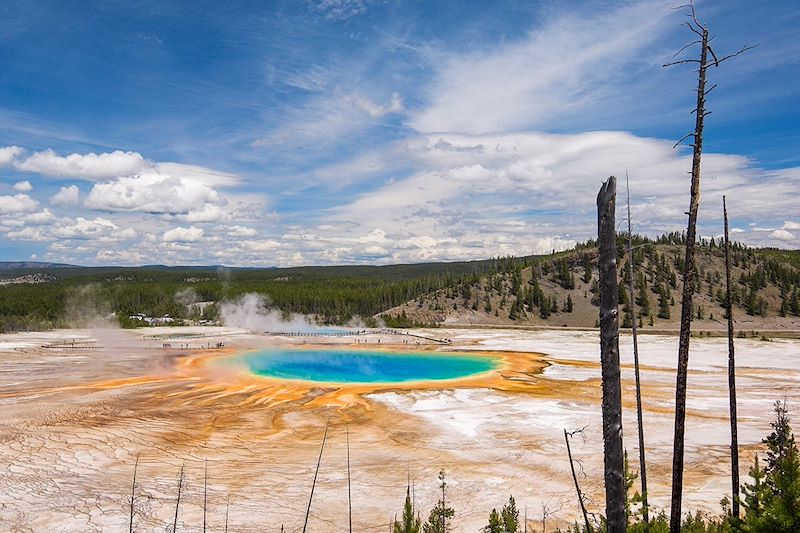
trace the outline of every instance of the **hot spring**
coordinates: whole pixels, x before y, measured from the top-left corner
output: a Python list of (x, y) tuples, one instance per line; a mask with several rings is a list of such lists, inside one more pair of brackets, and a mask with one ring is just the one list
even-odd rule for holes
[(459, 379), (485, 373), (497, 368), (499, 360), (493, 357), (478, 355), (459, 355), (443, 353), (399, 352), (341, 349), (263, 349), (237, 357), (237, 362), (243, 364), (255, 375), (273, 378), (333, 383), (369, 384), (380, 383), (404, 383), (418, 381), (433, 381)]

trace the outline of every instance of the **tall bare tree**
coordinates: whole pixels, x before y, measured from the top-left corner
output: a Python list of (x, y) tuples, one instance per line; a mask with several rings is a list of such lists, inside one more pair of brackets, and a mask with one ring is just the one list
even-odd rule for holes
[[(564, 436), (566, 444), (571, 471), (579, 503), (584, 520), (587, 533), (592, 533), (593, 530), (589, 521), (588, 514), (585, 507), (584, 497), (579, 485), (573, 461), (569, 439), (569, 438), (577, 433), (582, 433), (583, 429), (572, 431), (574, 432), (568, 432), (564, 428)], [(544, 511), (543, 512), (543, 523), (545, 522)]]
[(636, 298), (634, 279), (635, 262), (633, 253), (629, 179), (626, 170), (627, 214), (628, 244), (628, 270), (629, 276), (628, 285), (630, 305), (634, 362), (638, 433), (639, 454), (642, 506), (642, 510), (645, 532), (649, 531), (649, 513), (647, 495), (646, 461), (641, 394), (639, 357), (638, 346), (637, 323), (634, 311)]
[(206, 458), (204, 465), (204, 482), (203, 505), (203, 533), (206, 533), (207, 527), (207, 495), (208, 465), (208, 461)]
[(139, 458), (139, 453), (137, 453), (135, 462), (132, 485), (131, 487), (130, 506), (129, 531), (129, 533), (133, 533), (133, 524), (135, 504), (135, 498), (136, 480), (138, 468)]
[(624, 456), (622, 438), (622, 414), (620, 368), (618, 339), (619, 335), (615, 213), (616, 199), (616, 178), (612, 175), (601, 187), (597, 197), (598, 219), (599, 278), (600, 294), (600, 335), (602, 386), (602, 403), (607, 532), (612, 533), (620, 533), (626, 530), (627, 520), (625, 507), (626, 495), (626, 483), (624, 473)]
[(326, 422), (324, 433), (314, 476), (311, 489), (306, 513), (302, 532), (305, 533), (307, 528), (314, 491), (324, 449), (326, 441), (328, 429), (328, 422)]
[(685, 50), (695, 45), (700, 45), (700, 59), (680, 59), (663, 65), (694, 64), (698, 65), (698, 80), (696, 94), (695, 127), (693, 132), (688, 133), (677, 142), (675, 147), (689, 137), (693, 138), (693, 151), (690, 194), (683, 279), (681, 315), (676, 383), (676, 396), (673, 453), (672, 493), (670, 515), (670, 533), (679, 533), (680, 529), (684, 458), (685, 417), (689, 346), (692, 319), (695, 266), (696, 223), (700, 196), (700, 178), (704, 120), (710, 112), (706, 110), (706, 97), (716, 86), (706, 89), (707, 68), (717, 66), (724, 61), (738, 55), (753, 47), (745, 47), (734, 53), (719, 59), (710, 45), (710, 36), (708, 28), (698, 20), (693, 3), (683, 7), (688, 8), (688, 20), (684, 25), (698, 37), (676, 53), (674, 58)]
[(734, 330), (732, 313), (731, 282), (728, 217), (725, 196), (723, 196), (724, 233), (725, 253), (726, 285), (726, 300), (728, 347), (729, 354), (728, 365), (729, 397), (729, 402), (731, 433), (731, 471), (732, 493), (732, 513), (735, 518), (739, 519), (739, 493), (740, 489), (739, 476), (738, 443), (737, 415), (734, 348)]
[(182, 464), (179, 475), (178, 480), (179, 481), (178, 486), (173, 524), (172, 529), (172, 533), (176, 533), (179, 510), (181, 499), (182, 490), (185, 477), (185, 464)]
[(348, 513), (349, 533), (352, 533), (352, 510), (351, 487), (350, 455), (349, 434), (349, 424), (346, 428), (347, 459), (347, 468), (348, 490)]

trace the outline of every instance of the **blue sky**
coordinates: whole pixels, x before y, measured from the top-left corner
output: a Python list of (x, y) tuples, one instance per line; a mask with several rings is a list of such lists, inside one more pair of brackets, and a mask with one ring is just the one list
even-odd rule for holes
[[(669, 2), (536, 2), (528, 1), (450, 2), (342, 0), (279, 2), (9, 2), (0, 9), (0, 260), (42, 260), (92, 264), (191, 264), (272, 265), (411, 262), (541, 253), (592, 237), (595, 230), (594, 196), (603, 178), (630, 172), (635, 229), (651, 235), (685, 228), (690, 153), (687, 148), (672, 149), (673, 142), (693, 127), (694, 75), (690, 67), (661, 67), (693, 35), (680, 26), (685, 14)], [(800, 248), (800, 41), (800, 6), (796, 2), (698, 1), (698, 14), (712, 29), (715, 49), (722, 54), (756, 43), (760, 46), (709, 73), (717, 88), (710, 96), (704, 160), (700, 228), (704, 236), (719, 234), (721, 196), (727, 193), (737, 239), (748, 244)]]

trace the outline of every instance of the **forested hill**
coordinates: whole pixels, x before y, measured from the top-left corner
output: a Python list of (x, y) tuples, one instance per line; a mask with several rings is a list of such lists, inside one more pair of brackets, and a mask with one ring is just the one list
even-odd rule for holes
[[(113, 317), (126, 327), (144, 325), (130, 316), (171, 317), (175, 323), (213, 323), (218, 320), (218, 305), (250, 293), (262, 294), (276, 310), (309, 315), (320, 323), (343, 324), (356, 319), (371, 325), (383, 322), (391, 326), (459, 324), (536, 325), (555, 327), (594, 327), (598, 316), (596, 248), (591, 241), (567, 251), (536, 257), (509, 257), (467, 262), (413, 264), (382, 266), (339, 266), (253, 269), (217, 267), (81, 267), (66, 265), (16, 263), (0, 270), (0, 328), (5, 331), (80, 325), (86, 317)], [(800, 252), (747, 248), (736, 244), (732, 246), (734, 317), (740, 330), (800, 330)], [(677, 329), (685, 242), (679, 233), (653, 240), (635, 236), (636, 321), (645, 329)], [(703, 241), (698, 248), (695, 312), (698, 330), (724, 329), (724, 265), (721, 247), (715, 241)], [(618, 240), (618, 265), (621, 289), (627, 287), (626, 237)], [(628, 292), (620, 289), (619, 302), (626, 311), (629, 307)], [(626, 312), (623, 326), (629, 326), (630, 318)]]
[[(493, 270), (476, 280), (470, 280), (422, 295), (385, 313), (393, 321), (405, 323), (454, 324), (485, 324), (562, 327), (597, 327), (599, 301), (596, 246), (591, 242), (567, 251), (525, 261), (493, 263)], [(733, 316), (739, 331), (800, 331), (800, 252), (771, 249), (755, 249), (733, 244), (731, 250)], [(674, 330), (679, 328), (685, 238), (679, 234), (670, 234), (654, 240), (638, 236), (634, 238), (634, 283), (636, 298), (634, 309), (637, 324), (645, 330)], [(721, 243), (704, 239), (697, 248), (694, 314), (696, 331), (723, 330), (726, 326), (724, 304), (725, 278), (724, 256)], [(617, 247), (619, 296), (622, 327), (630, 327), (630, 311), (627, 236), (620, 236)]]
[[(217, 320), (218, 303), (233, 301), (246, 293), (262, 294), (275, 308), (288, 313), (300, 313), (313, 316), (318, 322), (344, 324), (356, 318), (366, 319), (417, 297), (440, 289), (474, 281), (494, 268), (494, 259), (482, 261), (410, 264), (382, 266), (344, 266), (277, 268), (176, 267), (152, 266), (131, 268), (121, 267), (82, 267), (67, 265), (9, 263), (0, 273), (0, 327), (3, 331), (60, 327), (81, 324), (85, 317), (115, 315), (123, 326), (141, 325), (130, 321), (128, 317), (137, 314), (153, 317), (171, 316), (178, 324)], [(512, 263), (529, 261), (533, 258), (509, 258)]]

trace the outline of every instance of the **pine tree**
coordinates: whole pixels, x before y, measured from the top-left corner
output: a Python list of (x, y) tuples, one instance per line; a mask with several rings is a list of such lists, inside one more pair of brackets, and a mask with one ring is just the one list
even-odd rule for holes
[(670, 295), (668, 290), (666, 286), (662, 283), (659, 293), (659, 306), (658, 317), (664, 319), (671, 319), (671, 314), (669, 302)]
[(414, 512), (410, 494), (410, 487), (407, 487), (407, 493), (403, 510), (402, 521), (395, 521), (393, 529), (394, 533), (419, 533), (421, 526), (420, 519), (414, 516)]
[(779, 401), (775, 405), (775, 419), (771, 424), (773, 431), (764, 441), (768, 448), (765, 467), (762, 474), (757, 460), (750, 474), (754, 481), (751, 485), (745, 484), (743, 492), (745, 496), (744, 505), (746, 512), (743, 530), (752, 533), (795, 533), (800, 530), (800, 457), (789, 422), (786, 404)]
[(509, 497), (508, 503), (502, 508), (501, 515), (503, 526), (503, 533), (516, 533), (519, 529), (519, 512), (516, 506), (515, 500), (511, 494)]
[(445, 473), (443, 469), (439, 474), (440, 486), (442, 493), (442, 497), (431, 511), (427, 521), (423, 526), (423, 533), (447, 533), (452, 530), (451, 519), (455, 514), (454, 510), (446, 505), (446, 490), (447, 484), (445, 480)]
[(488, 524), (482, 530), (483, 533), (504, 533), (503, 523), (499, 514), (496, 509), (492, 509), (489, 518)]
[(563, 308), (566, 313), (572, 313), (574, 308), (574, 303), (572, 299), (570, 294), (568, 294)]

